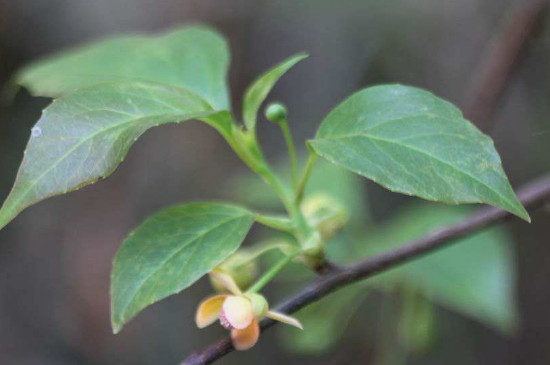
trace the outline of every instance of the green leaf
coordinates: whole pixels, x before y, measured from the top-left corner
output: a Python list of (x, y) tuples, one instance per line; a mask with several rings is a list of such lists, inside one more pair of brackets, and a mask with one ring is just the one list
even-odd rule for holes
[[(449, 247), (390, 271), (370, 280), (371, 284), (384, 288), (395, 285), (399, 286), (406, 285), (414, 291), (419, 291), (427, 298), (441, 305), (506, 333), (513, 332), (517, 325), (517, 310), (515, 298), (515, 264), (510, 239), (505, 230), (501, 228), (492, 228), (462, 240)], [(367, 242), (362, 244), (363, 253), (370, 256), (399, 246), (404, 242), (419, 238), (442, 227), (459, 222), (469, 216), (471, 209), (424, 203), (408, 207), (399, 212), (392, 220), (376, 229), (371, 229)], [(356, 260), (358, 254), (356, 252), (349, 260)]]
[(397, 85), (387, 85), (368, 88), (358, 92), (336, 107), (323, 121), (314, 140), (310, 141), (311, 145), (318, 154), (332, 162), (373, 180), (390, 190), (431, 200), (453, 204), (466, 203), (486, 203), (500, 207), (528, 221), (529, 216), (515, 195), (502, 168), (500, 158), (494, 147), (492, 140), (467, 121), (456, 107), (428, 92), (415, 88)]
[(10, 221), (23, 209), (48, 197), (69, 192), (108, 176), (124, 158), (127, 152), (136, 139), (149, 128), (161, 124), (183, 121), (194, 118), (202, 118), (224, 134), (231, 127), (231, 121), (226, 116), (226, 112), (221, 113), (213, 110), (201, 97), (184, 89), (143, 82), (131, 83), (105, 83), (82, 89), (56, 100), (43, 112), (42, 116), (34, 128), (13, 188), (0, 211), (0, 229)]
[(123, 243), (114, 260), (111, 281), (111, 314), (113, 330), (117, 334), (124, 324), (131, 320), (135, 315), (149, 305), (186, 288), (210, 271), (238, 249), (254, 221), (254, 214), (240, 207), (217, 203), (193, 203), (168, 208), (150, 217), (135, 230)]
[(291, 68), (297, 63), (308, 56), (304, 54), (298, 54), (286, 60), (264, 73), (255, 80), (246, 91), (243, 101), (243, 119), (246, 127), (250, 130), (254, 129), (256, 124), (258, 110), (270, 91), (278, 80)]
[(111, 38), (63, 52), (32, 64), (21, 70), (16, 78), (16, 82), (28, 88), (32, 94), (39, 96), (58, 97), (80, 88), (107, 81), (150, 81), (188, 89), (203, 97), (215, 109), (229, 109), (229, 100), (226, 76), (229, 64), (229, 53), (227, 44), (223, 37), (210, 28), (200, 26), (180, 29), (153, 36), (136, 35)]
[(410, 293), (406, 290), (402, 290), (401, 297), (403, 297), (400, 306), (399, 322), (398, 325), (399, 341), (406, 351), (410, 353), (420, 353), (427, 352), (435, 343), (437, 336), (436, 321), (434, 307), (432, 303), (416, 293)]
[(305, 331), (294, 331), (286, 326), (280, 326), (280, 339), (284, 347), (292, 352), (307, 355), (318, 355), (329, 350), (338, 344), (356, 315), (359, 308), (368, 294), (368, 289), (366, 289), (364, 283), (347, 287), (326, 297), (319, 301), (310, 305), (299, 311), (296, 315), (304, 327)]

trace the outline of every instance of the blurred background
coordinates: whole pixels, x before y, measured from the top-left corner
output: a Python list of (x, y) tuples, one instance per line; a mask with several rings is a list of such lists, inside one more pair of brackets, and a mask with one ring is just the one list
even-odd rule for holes
[[(471, 95), (483, 73), (485, 60), (510, 16), (510, 10), (526, 4), (528, 0), (411, 0), (389, 1), (365, 0), (222, 0), (147, 0), (0, 0), (0, 84), (5, 90), (14, 72), (25, 63), (50, 53), (116, 33), (157, 32), (172, 27), (199, 22), (212, 25), (228, 38), (233, 55), (229, 79), (234, 109), (238, 110), (245, 87), (261, 72), (294, 53), (305, 50), (311, 55), (280, 81), (269, 99), (284, 101), (290, 112), (291, 128), (299, 141), (312, 137), (323, 116), (352, 92), (372, 84), (395, 82), (425, 88), (461, 107), (472, 107)], [(109, 277), (112, 258), (127, 233), (149, 215), (167, 205), (201, 199), (244, 199), (255, 185), (247, 179), (245, 167), (211, 128), (195, 122), (153, 129), (138, 140), (125, 161), (109, 179), (71, 194), (50, 199), (30, 208), (0, 232), (0, 364), (178, 364), (188, 353), (226, 334), (221, 327), (198, 331), (193, 321), (196, 305), (211, 291), (206, 280), (145, 310), (117, 336), (112, 335), (109, 319)], [(312, 321), (310, 334), (275, 330), (265, 333), (258, 346), (250, 351), (228, 355), (219, 364), (361, 364), (550, 364), (550, 264), (550, 216), (547, 210), (533, 213), (533, 225), (512, 221), (505, 228), (474, 236), (461, 250), (444, 252), (435, 260), (406, 268), (415, 282), (398, 279), (399, 273), (339, 293), (299, 316), (306, 322), (313, 310), (334, 321)], [(474, 109), (471, 120), (492, 136), (514, 188), (548, 171), (550, 164), (550, 80), (550, 33), (547, 9), (522, 48), (492, 114)], [(393, 194), (365, 180), (343, 177), (325, 184), (341, 193), (351, 189), (351, 201), (358, 206), (352, 221), (379, 228), (371, 235), (359, 230), (345, 234), (334, 258), (344, 257), (364, 236), (383, 248), (464, 216), (465, 212), (433, 205), (419, 207), (415, 199)], [(22, 89), (11, 103), (0, 106), (0, 196), (3, 200), (11, 187), (31, 129), (50, 100), (31, 97)], [(284, 144), (277, 128), (261, 119), (260, 138), (271, 161), (283, 159)], [(271, 285), (267, 295), (275, 302), (303, 281)], [(445, 268), (455, 266), (460, 273), (435, 284), (432, 279), (445, 277), (436, 268), (445, 259)], [(246, 244), (264, 234), (255, 228)], [(266, 198), (260, 190), (255, 203)], [(319, 171), (334, 178), (339, 173)]]

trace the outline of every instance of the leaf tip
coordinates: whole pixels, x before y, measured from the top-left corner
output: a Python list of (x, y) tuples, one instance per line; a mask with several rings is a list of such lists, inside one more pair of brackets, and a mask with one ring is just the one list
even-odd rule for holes
[(112, 323), (112, 330), (114, 335), (116, 335), (121, 332), (122, 326), (120, 325), (118, 325), (114, 323)]
[(528, 212), (516, 196), (515, 200), (512, 205), (506, 206), (508, 207), (500, 206), (500, 207), (505, 210), (519, 218), (528, 223), (532, 223), (531, 218)]
[(123, 321), (117, 320), (115, 317), (114, 313), (112, 313), (111, 316), (111, 326), (113, 334), (116, 335), (121, 332), (122, 329), (124, 324)]
[(521, 210), (517, 213), (516, 214), (517, 216), (525, 221), (530, 224), (532, 222), (531, 218), (529, 214), (523, 206), (521, 206)]

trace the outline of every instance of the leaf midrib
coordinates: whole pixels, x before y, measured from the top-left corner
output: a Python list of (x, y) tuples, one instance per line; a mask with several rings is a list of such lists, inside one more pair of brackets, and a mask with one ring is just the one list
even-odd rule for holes
[(123, 314), (136, 298), (136, 295), (152, 276), (153, 276), (169, 261), (178, 254), (184, 249), (195, 242), (202, 239), (205, 236), (221, 226), (230, 222), (234, 220), (238, 220), (244, 218), (248, 216), (252, 217), (252, 214), (248, 213), (246, 214), (244, 213), (237, 216), (234, 216), (228, 219), (223, 220), (212, 226), (208, 229), (196, 235), (183, 244), (176, 250), (172, 253), (164, 260), (158, 264), (156, 268), (144, 278), (140, 282), (135, 289), (129, 299), (122, 308), (123, 308), (120, 312), (120, 320), (124, 321), (124, 317)]
[(113, 125), (93, 133), (74, 145), (64, 154), (54, 162), (42, 173), (36, 178), (32, 184), (28, 185), (26, 189), (21, 193), (19, 194), (20, 198), (14, 201), (11, 205), (20, 203), (25, 196), (41, 181), (43, 177), (51, 171), (79, 147), (100, 135), (125, 126), (125, 125), (138, 122), (144, 119), (166, 117), (168, 116), (180, 119), (189, 119), (194, 118), (202, 113), (206, 113), (209, 114), (217, 111), (211, 110), (213, 111), (203, 111), (195, 113), (186, 114), (174, 113), (173, 114), (169, 113), (149, 115), (128, 120), (124, 122)]
[(469, 177), (473, 180), (484, 186), (501, 198), (503, 201), (508, 203), (512, 208), (516, 205), (507, 198), (494, 189), (489, 185), (472, 175), (468, 172), (458, 168), (450, 163), (446, 161), (436, 157), (422, 150), (407, 144), (401, 143), (396, 140), (387, 139), (379, 137), (376, 137), (367, 133), (352, 133), (354, 134), (341, 135), (329, 138), (317, 138), (312, 141), (328, 141), (341, 139), (354, 138), (365, 138), (396, 145), (406, 148), (429, 157), (441, 163), (450, 167), (460, 173)]

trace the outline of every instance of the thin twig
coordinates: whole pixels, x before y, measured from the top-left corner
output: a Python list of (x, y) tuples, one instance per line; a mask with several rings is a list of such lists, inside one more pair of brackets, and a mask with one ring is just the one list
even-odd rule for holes
[(548, 6), (549, 0), (520, 0), (504, 19), (489, 44), (485, 53), (471, 80), (472, 84), (467, 94), (469, 98), (464, 109), (465, 115), (484, 131), (489, 129), (496, 103), (505, 88), (507, 81), (525, 52), (529, 40), (535, 31), (540, 20)]
[[(278, 312), (292, 313), (343, 287), (399, 265), (407, 261), (418, 258), (428, 253), (444, 247), (449, 244), (488, 227), (502, 222), (513, 217), (513, 215), (501, 209), (490, 207), (478, 210), (480, 211), (461, 223), (433, 232), (422, 238), (403, 245), (396, 249), (321, 276), (315, 281), (277, 307)], [(544, 205), (550, 203), (550, 176), (546, 176), (520, 189), (518, 195), (520, 200), (528, 211), (532, 212)], [(213, 362), (234, 350), (229, 339), (224, 339), (189, 356), (181, 365), (205, 365)], [(269, 319), (262, 322), (262, 331), (277, 323)]]
[(297, 203), (299, 204), (303, 197), (307, 183), (310, 177), (313, 170), (314, 164), (318, 157), (316, 153), (310, 150), (309, 154), (304, 171), (299, 181), (298, 185), (296, 189), (295, 198)]

